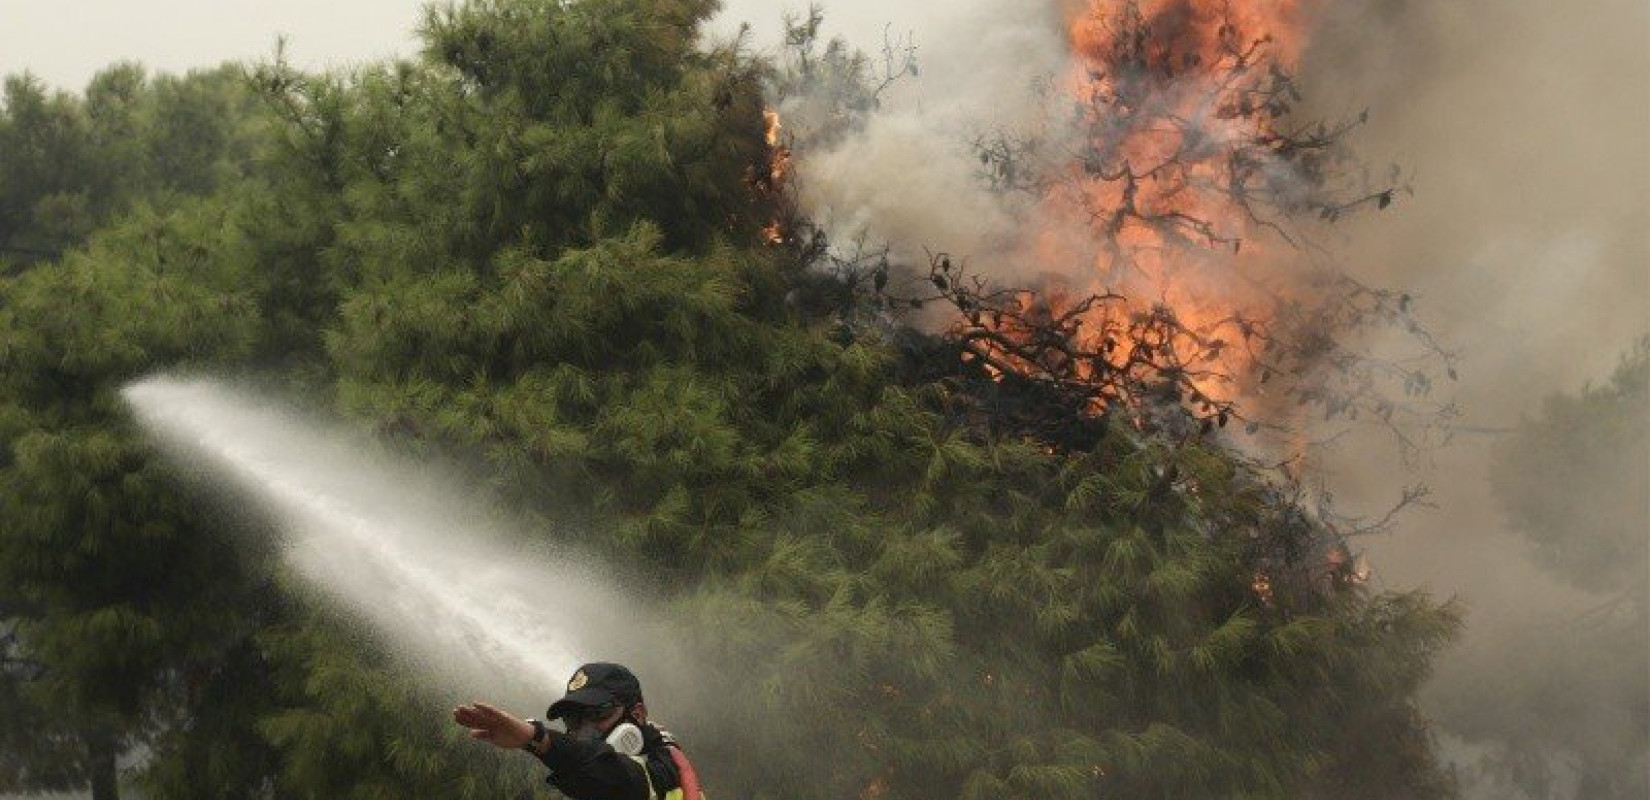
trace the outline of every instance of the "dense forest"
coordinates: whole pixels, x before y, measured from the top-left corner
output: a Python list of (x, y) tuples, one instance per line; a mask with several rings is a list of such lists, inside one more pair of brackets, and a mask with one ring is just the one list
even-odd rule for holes
[[(427, 15), (421, 57), (332, 75), (300, 72), (280, 61), (166, 77), (123, 64), (101, 72), (80, 95), (51, 91), (26, 76), (6, 80), (0, 128), (0, 792), (91, 788), (94, 797), (526, 797), (543, 790), (524, 765), (485, 754), (445, 719), (446, 703), (358, 633), (359, 621), (297, 593), (260, 543), (159, 456), (118, 398), (123, 384), (165, 369), (257, 378), (408, 453), (449, 453), (480, 465), (496, 503), (525, 519), (572, 514), (591, 522), (580, 545), (643, 575), (703, 658), (741, 666), (737, 684), (711, 722), (677, 722), (716, 798), (1438, 798), (1454, 793), (1413, 697), (1458, 624), (1458, 609), (1417, 592), (1379, 591), (1359, 579), (1334, 528), (1213, 436), (1164, 435), (1010, 381), (985, 390), (944, 335), (843, 314), (843, 304), (888, 302), (854, 274), (818, 269), (818, 243), (770, 234), (798, 212), (767, 180), (776, 156), (765, 111), (782, 69), (736, 43), (707, 47), (697, 33), (715, 0), (477, 0)], [(1040, 414), (1071, 413), (1084, 430), (1006, 423), (990, 413), (1015, 391)]]

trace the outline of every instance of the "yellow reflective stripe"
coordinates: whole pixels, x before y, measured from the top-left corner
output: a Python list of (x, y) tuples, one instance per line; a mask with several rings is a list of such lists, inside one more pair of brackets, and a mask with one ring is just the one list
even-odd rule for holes
[(674, 789), (673, 789), (665, 795), (664, 800), (683, 800), (684, 794), (682, 789), (679, 787)]

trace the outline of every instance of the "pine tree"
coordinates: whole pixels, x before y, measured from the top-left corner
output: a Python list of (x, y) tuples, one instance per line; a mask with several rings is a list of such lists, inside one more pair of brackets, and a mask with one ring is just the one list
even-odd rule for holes
[(128, 420), (115, 394), (121, 384), (157, 364), (218, 364), (245, 360), (259, 325), (241, 281), (233, 233), (223, 232), (221, 205), (189, 198), (231, 176), (243, 154), (231, 132), (242, 130), (246, 96), (225, 71), (148, 83), (139, 69), (119, 66), (96, 77), (83, 102), (63, 94), (49, 95), (27, 77), (9, 80), (0, 133), (0, 226), (8, 262), (23, 269), (0, 286), (0, 497), (0, 619), (7, 631), (6, 663), (0, 665), (4, 738), (21, 744), (5, 751), (0, 790), (60, 789), (89, 783), (97, 799), (116, 796), (116, 757), (149, 739), (186, 669), (236, 618), (213, 609), (239, 606), (238, 556), (229, 542), (210, 534)]

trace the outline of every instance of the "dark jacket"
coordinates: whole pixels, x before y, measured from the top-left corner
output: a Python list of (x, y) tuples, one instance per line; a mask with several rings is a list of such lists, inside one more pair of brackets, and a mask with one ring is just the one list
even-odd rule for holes
[[(631, 758), (617, 752), (604, 741), (581, 741), (561, 733), (553, 733), (549, 747), (539, 759), (551, 770), (547, 782), (572, 800), (660, 800), (680, 783), (676, 765), (666, 749), (668, 737), (650, 724), (642, 728), (648, 775), (644, 776), (641, 765)], [(652, 779), (655, 798), (648, 798), (648, 777)]]

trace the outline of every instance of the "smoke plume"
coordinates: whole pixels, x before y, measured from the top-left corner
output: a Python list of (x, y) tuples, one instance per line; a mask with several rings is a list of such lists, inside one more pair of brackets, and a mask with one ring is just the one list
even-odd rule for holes
[[(1574, 739), (1574, 751), (1546, 753), (1550, 763), (1526, 769), (1552, 772), (1554, 797), (1583, 796), (1586, 765), (1575, 766), (1575, 751), (1637, 750), (1640, 772), (1650, 745), (1627, 719), (1650, 700), (1650, 675), (1636, 674), (1612, 652), (1576, 652), (1575, 622), (1599, 599), (1556, 582), (1529, 559), (1527, 545), (1513, 535), (1486, 479), (1500, 430), (1538, 412), (1544, 396), (1604, 382), (1650, 320), (1650, 147), (1650, 98), (1642, 90), (1650, 59), (1642, 44), (1650, 30), (1650, 7), (1628, 0), (1561, 6), (1532, 2), (1426, 3), (1386, 0), (1333, 5), (1303, 71), (1313, 98), (1367, 104), (1374, 115), (1366, 146), (1414, 169), (1417, 196), (1389, 216), (1348, 225), (1345, 264), (1367, 279), (1416, 291), (1429, 326), (1463, 355), (1459, 396), (1467, 430), (1422, 475), (1436, 489), (1437, 512), (1410, 517), (1392, 537), (1366, 542), (1386, 581), (1461, 596), (1470, 607), (1465, 639), (1442, 664), (1426, 700), (1441, 731), (1485, 742), (1526, 726), (1549, 728), (1526, 735)], [(1346, 452), (1337, 479), (1347, 498), (1391, 491), (1382, 471)], [(1640, 486), (1638, 504), (1618, 510), (1619, 522), (1650, 538), (1650, 486)], [(1517, 718), (1507, 707), (1539, 707), (1550, 699), (1570, 698), (1547, 719)], [(1581, 492), (1623, 476), (1554, 474)], [(1488, 782), (1468, 783), (1468, 797), (1507, 797)], [(1481, 751), (1465, 746), (1454, 753), (1470, 777)], [(1650, 582), (1650, 564), (1638, 564), (1639, 581)], [(1650, 425), (1650, 412), (1640, 409), (1640, 425)], [(1650, 451), (1631, 456), (1650, 464)]]

